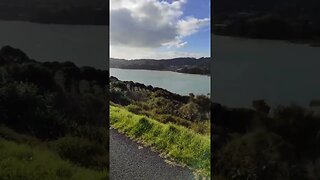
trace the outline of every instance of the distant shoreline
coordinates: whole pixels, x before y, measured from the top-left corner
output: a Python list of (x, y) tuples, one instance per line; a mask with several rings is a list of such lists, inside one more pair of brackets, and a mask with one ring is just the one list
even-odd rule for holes
[(174, 71), (166, 70), (156, 70), (146, 69), (142, 69), (126, 68), (111, 67), (108, 69), (114, 69), (129, 70), (140, 70), (151, 71), (155, 71), (168, 72), (182, 74), (190, 75), (205, 76), (210, 76), (210, 74), (198, 74), (186, 73)]
[(0, 17), (0, 22), (15, 23), (15, 22), (20, 23), (26, 23), (42, 25), (53, 25), (70, 26), (110, 26), (107, 24), (97, 24), (91, 23), (93, 24), (87, 23), (58, 23), (52, 22), (52, 23), (32, 21), (28, 20), (22, 20), (16, 19), (18, 20), (2, 19)]
[(219, 36), (235, 38), (251, 40), (258, 40), (275, 41), (280, 41), (289, 43), (294, 44), (298, 44), (307, 45), (313, 47), (320, 47), (320, 39), (316, 40), (312, 39), (306, 39), (308, 38), (302, 39), (278, 39), (268, 38), (264, 38), (258, 37), (260, 38), (255, 38), (247, 36), (234, 35), (230, 34), (218, 33), (213, 33), (213, 36)]
[(194, 58), (188, 57), (178, 57), (180, 58), (164, 59), (159, 60), (153, 59), (138, 59), (132, 60), (120, 59), (110, 58), (110, 65), (109, 63), (110, 68), (129, 69), (140, 69), (149, 70), (168, 71), (187, 74), (210, 75), (211, 57)]

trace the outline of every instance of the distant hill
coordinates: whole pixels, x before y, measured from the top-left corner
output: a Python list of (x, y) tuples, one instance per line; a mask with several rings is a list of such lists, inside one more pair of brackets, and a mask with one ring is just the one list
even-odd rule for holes
[(129, 69), (139, 69), (156, 70), (171, 71), (183, 73), (196, 74), (206, 74), (206, 75), (210, 74), (210, 58), (206, 57), (208, 58), (198, 58), (200, 59), (192, 58), (183, 58), (163, 59), (159, 60), (151, 59), (139, 59), (133, 60), (117, 59), (111, 58), (110, 61), (110, 67), (112, 68)]
[(320, 1), (316, 0), (263, 0), (259, 1), (251, 0), (225, 0), (223, 1), (215, 1), (213, 4), (213, 31), (215, 34), (236, 36), (253, 38), (276, 39), (280, 39), (294, 41), (308, 40), (310, 43), (319, 42), (320, 38)]
[(35, 0), (0, 0), (0, 20), (13, 20), (28, 21), (40, 23), (57, 24), (82, 24), (107, 25), (109, 22), (108, 14), (109, 10), (108, 5), (109, 1), (101, 0)]

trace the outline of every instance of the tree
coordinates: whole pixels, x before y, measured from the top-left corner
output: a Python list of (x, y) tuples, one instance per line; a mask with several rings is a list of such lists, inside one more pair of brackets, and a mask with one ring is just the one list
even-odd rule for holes
[(256, 111), (265, 115), (268, 115), (270, 111), (270, 106), (264, 101), (266, 100), (256, 100), (252, 102), (252, 106), (254, 107)]
[(200, 117), (200, 112), (199, 108), (200, 109), (199, 105), (197, 105), (197, 104), (193, 102), (190, 102), (186, 104), (181, 107), (178, 112), (179, 112), (179, 114), (182, 118), (193, 121), (197, 121), (200, 120), (201, 116)]

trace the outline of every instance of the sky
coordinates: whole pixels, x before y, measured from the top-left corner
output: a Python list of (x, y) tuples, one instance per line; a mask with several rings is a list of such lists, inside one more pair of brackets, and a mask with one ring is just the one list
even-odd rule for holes
[(110, 55), (112, 58), (131, 59), (164, 59), (180, 57), (210, 57), (210, 0), (110, 0)]

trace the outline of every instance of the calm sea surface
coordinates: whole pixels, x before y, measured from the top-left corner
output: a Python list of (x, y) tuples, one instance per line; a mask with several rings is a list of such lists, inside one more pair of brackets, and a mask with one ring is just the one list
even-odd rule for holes
[(295, 44), (283, 41), (261, 40), (255, 40), (218, 36), (213, 36), (213, 50), (214, 62), (212, 67), (214, 78), (212, 83), (213, 89), (213, 96), (216, 102), (220, 102), (230, 106), (250, 106), (253, 99), (266, 99), (271, 105), (294, 103), (307, 106), (312, 99), (320, 99), (320, 48), (301, 44)]
[(167, 71), (162, 71), (140, 70), (134, 70), (122, 69), (110, 68), (110, 75), (116, 77), (121, 80), (139, 82), (147, 85), (151, 85), (155, 87), (160, 87), (168, 90), (172, 92), (184, 95), (188, 95), (189, 93), (193, 93), (199, 95), (201, 94), (206, 95), (210, 92), (210, 77), (208, 76), (199, 75), (185, 74)]
[(0, 21), (0, 47), (7, 45), (23, 50), (29, 57), (39, 61), (71, 61), (80, 66), (91, 66), (102, 69), (106, 69), (108, 54), (108, 26), (93, 26), (71, 25), (52, 25), (23, 22), (11, 21)]

